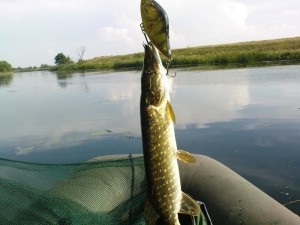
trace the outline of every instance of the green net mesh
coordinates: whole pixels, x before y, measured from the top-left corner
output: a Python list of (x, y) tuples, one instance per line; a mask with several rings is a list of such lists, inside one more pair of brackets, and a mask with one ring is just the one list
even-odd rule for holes
[[(42, 164), (14, 161), (0, 158), (0, 224), (7, 225), (114, 225), (120, 224), (144, 225), (143, 210), (144, 201), (146, 194), (146, 185), (144, 167), (144, 161), (142, 156), (123, 155), (125, 156), (110, 156), (95, 158), (87, 163), (71, 164)], [(208, 225), (204, 210), (196, 221), (195, 218), (180, 218), (181, 224)], [(161, 225), (161, 220), (156, 223)]]
[(142, 216), (143, 205), (146, 189), (143, 158), (139, 157), (124, 156), (118, 159), (96, 159), (87, 163), (75, 164), (41, 164), (29, 163), (0, 159), (0, 224), (19, 225), (44, 225), (68, 225), (131, 224), (137, 225), (145, 223)]

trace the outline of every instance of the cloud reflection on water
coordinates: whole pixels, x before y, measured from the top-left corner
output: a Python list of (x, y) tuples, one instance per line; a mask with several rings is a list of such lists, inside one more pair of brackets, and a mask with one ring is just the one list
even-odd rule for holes
[[(174, 87), (171, 97), (177, 120), (176, 129), (176, 136), (179, 148), (186, 149), (193, 153), (209, 155), (227, 165), (279, 199), (286, 203), (286, 196), (281, 197), (285, 187), (289, 186), (289, 192), (299, 196), (299, 172), (300, 109), (299, 75), (300, 66), (283, 66), (279, 67), (253, 68), (207, 71), (178, 71), (174, 83)], [(130, 153), (141, 153), (139, 102), (140, 96), (140, 72), (122, 72), (75, 74), (67, 80), (68, 84), (63, 89), (59, 86), (55, 74), (45, 72), (41, 73), (17, 74), (9, 86), (0, 89), (0, 157), (7, 157), (18, 160), (52, 162), (76, 162), (100, 155)]]
[[(97, 132), (111, 130), (112, 134), (129, 134), (136, 137), (140, 137), (140, 122), (139, 109), (140, 87), (140, 71), (136, 72), (125, 72), (74, 74), (68, 80), (68, 84), (63, 90), (57, 84), (57, 80), (53, 79), (54, 73), (44, 73), (26, 74), (15, 76), (12, 85), (14, 89), (19, 91), (12, 96), (4, 89), (0, 89), (3, 106), (0, 110), (2, 117), (1, 124), (5, 131), (1, 133), (0, 141), (8, 146), (13, 146), (17, 154), (24, 152), (30, 154), (36, 151), (43, 151), (53, 148), (80, 145), (83, 141), (97, 139), (107, 135), (91, 135)], [(256, 129), (264, 124), (280, 123), (282, 119), (293, 120), (299, 118), (299, 110), (295, 104), (299, 99), (298, 89), (300, 80), (297, 76), (298, 66), (283, 67), (253, 68), (206, 71), (179, 71), (174, 81), (174, 87), (171, 97), (177, 120), (176, 129), (202, 128), (207, 127), (214, 123), (232, 121), (240, 119), (254, 119), (252, 124), (244, 124), (237, 129)], [(25, 150), (30, 147), (30, 151)]]
[(247, 75), (234, 74), (237, 72), (232, 70), (233, 75), (228, 71), (204, 71), (194, 74), (190, 72), (181, 72), (177, 79), (174, 88), (173, 106), (178, 119), (177, 121), (176, 128), (180, 129), (184, 129), (192, 124), (198, 128), (202, 128), (208, 126), (208, 124), (221, 121), (229, 121), (241, 117), (239, 110), (242, 107), (249, 105), (250, 99), (248, 88), (248, 79)]

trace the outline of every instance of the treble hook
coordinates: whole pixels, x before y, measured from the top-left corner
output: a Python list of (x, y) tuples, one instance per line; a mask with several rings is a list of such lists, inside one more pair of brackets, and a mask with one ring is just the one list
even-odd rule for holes
[[(166, 64), (166, 68), (167, 66), (166, 70), (167, 70), (166, 76), (172, 77), (172, 78), (176, 77), (176, 72), (175, 75), (171, 76), (169, 74), (169, 67), (172, 60), (173, 59), (169, 59)], [(150, 44), (149, 39), (148, 41), (147, 35), (144, 29), (143, 23), (141, 23), (140, 26), (142, 32), (145, 38), (148, 45)]]
[(175, 71), (175, 75), (171, 76), (169, 74), (169, 69), (172, 59), (169, 59), (166, 64), (166, 68), (167, 66), (166, 70), (167, 70), (166, 76), (168, 76), (172, 78), (176, 77), (176, 73)]

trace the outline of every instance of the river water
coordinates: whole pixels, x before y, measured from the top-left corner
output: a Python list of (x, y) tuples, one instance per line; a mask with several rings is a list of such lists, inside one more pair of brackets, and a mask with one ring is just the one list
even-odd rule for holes
[[(282, 203), (300, 199), (300, 65), (282, 66), (219, 70), (206, 70), (184, 69), (176, 71), (176, 76), (173, 80), (173, 88), (171, 99), (176, 116), (176, 135), (178, 148), (194, 153), (208, 155), (228, 166)], [(142, 153), (139, 111), (140, 85), (141, 71), (125, 72), (97, 72), (66, 74), (58, 74), (50, 72), (38, 72), (18, 73), (0, 79), (0, 158), (45, 163), (62, 163), (81, 162), (100, 155), (136, 153)], [(300, 215), (300, 204), (293, 204), (289, 208)]]

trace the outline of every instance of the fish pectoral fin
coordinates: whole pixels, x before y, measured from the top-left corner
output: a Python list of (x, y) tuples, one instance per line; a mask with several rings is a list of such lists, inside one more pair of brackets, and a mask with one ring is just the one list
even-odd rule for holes
[(177, 159), (185, 163), (194, 163), (196, 162), (196, 158), (190, 153), (183, 150), (179, 150), (179, 148), (176, 153), (176, 155)]
[(146, 198), (144, 209), (144, 218), (147, 225), (155, 225), (156, 223), (156, 222), (160, 216), (159, 215), (152, 206), (152, 205), (149, 200), (150, 199)]
[(167, 111), (172, 120), (175, 125), (176, 122), (175, 115), (172, 107), (170, 102), (168, 100), (166, 106), (167, 107)]
[(191, 198), (191, 197), (183, 192), (182, 191), (181, 207), (179, 213), (186, 214), (194, 216), (199, 216), (200, 214), (200, 207), (196, 202), (195, 200)]

